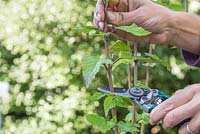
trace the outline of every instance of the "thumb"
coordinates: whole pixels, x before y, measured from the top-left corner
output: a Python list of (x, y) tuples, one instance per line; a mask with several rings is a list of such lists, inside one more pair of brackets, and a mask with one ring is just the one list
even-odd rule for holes
[(107, 20), (109, 24), (112, 24), (116, 26), (125, 25), (129, 25), (135, 23), (137, 24), (137, 22), (135, 22), (135, 19), (136, 15), (135, 11), (127, 12), (118, 12), (108, 11), (107, 14)]

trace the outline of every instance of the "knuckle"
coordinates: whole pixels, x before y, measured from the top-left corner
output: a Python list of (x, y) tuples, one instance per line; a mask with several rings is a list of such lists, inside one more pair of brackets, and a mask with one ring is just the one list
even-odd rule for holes
[(167, 117), (164, 119), (165, 124), (165, 128), (168, 128), (176, 125), (177, 123), (177, 118), (175, 114), (173, 113), (171, 113), (165, 116)]
[(184, 90), (188, 90), (189, 92), (193, 94), (193, 96), (198, 93), (200, 92), (200, 84), (192, 84), (194, 85), (190, 85), (184, 88)]
[(181, 92), (184, 90), (177, 90), (175, 93), (175, 95), (179, 95), (183, 93)]

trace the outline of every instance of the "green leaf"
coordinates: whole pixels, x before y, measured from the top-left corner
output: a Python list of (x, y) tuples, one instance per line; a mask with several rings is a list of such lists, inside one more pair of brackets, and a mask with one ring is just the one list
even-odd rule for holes
[(185, 10), (183, 6), (176, 4), (169, 4), (167, 7), (170, 9), (177, 11), (184, 11)]
[(127, 114), (125, 118), (126, 123), (127, 122), (131, 122), (132, 120), (132, 113), (131, 112)]
[(149, 115), (150, 114), (146, 113), (143, 112), (142, 114), (138, 114), (137, 112), (136, 117), (139, 121), (138, 123), (142, 124), (146, 124), (144, 125), (149, 124)]
[(105, 128), (106, 124), (106, 120), (102, 117), (98, 115), (94, 114), (88, 114), (90, 115), (86, 115), (86, 120), (91, 124), (104, 130), (107, 128)]
[(86, 26), (82, 24), (79, 24), (73, 29), (79, 32), (86, 33), (90, 35), (88, 36), (94, 36), (92, 35), (97, 36), (102, 36), (106, 34), (107, 33), (104, 33), (99, 30), (94, 26)]
[(124, 64), (129, 64), (130, 62), (130, 65), (133, 61), (133, 59), (120, 59), (113, 65), (112, 70), (114, 71), (119, 65)]
[(91, 96), (90, 99), (93, 101), (97, 101), (104, 97), (106, 95), (100, 92), (97, 92)]
[(115, 115), (111, 120), (106, 122), (106, 123), (107, 128), (105, 129), (109, 130), (115, 126), (117, 122), (116, 117)]
[(144, 88), (148, 88), (146, 89), (150, 88), (148, 87), (141, 82), (142, 81), (137, 81), (135, 85), (133, 86)]
[(117, 29), (125, 31), (132, 34), (136, 36), (146, 36), (152, 33), (150, 32), (145, 30), (141, 27), (139, 27), (135, 24), (133, 24), (129, 26), (123, 26), (117, 27)]
[(100, 116), (96, 114), (88, 114), (90, 115), (86, 115), (86, 120), (91, 124), (96, 127), (100, 129), (100, 131), (104, 131), (102, 132), (107, 131), (109, 130), (115, 126), (117, 121), (116, 122), (116, 117), (113, 117), (110, 121), (106, 121), (106, 120), (105, 118)]
[(132, 132), (130, 133), (135, 132), (139, 130), (135, 127), (135, 125), (134, 127), (132, 123), (120, 121), (118, 124), (120, 130), (123, 131), (128, 132)]
[(115, 107), (116, 106), (113, 100), (113, 98), (116, 96), (110, 95), (107, 97), (106, 98), (104, 101), (104, 112), (106, 117), (107, 117), (109, 110)]
[(127, 97), (115, 96), (114, 101), (115, 105), (119, 107), (123, 107), (127, 108), (128, 106), (132, 105), (132, 103), (131, 99)]
[(112, 52), (119, 51), (131, 51), (131, 50), (130, 46), (129, 48), (127, 44), (122, 41), (119, 40), (115, 42), (115, 44), (110, 47), (110, 51)]
[(133, 58), (132, 52), (122, 51), (120, 51), (119, 55), (119, 59), (120, 58), (126, 59), (124, 58), (128, 59), (126, 58), (130, 59)]
[(89, 33), (89, 32), (98, 30), (96, 27), (92, 26), (87, 26), (80, 24), (78, 24), (74, 29), (80, 32)]
[(169, 65), (167, 61), (163, 60), (161, 60), (158, 56), (153, 54), (145, 53), (145, 55), (149, 57), (154, 61), (157, 63), (158, 63), (167, 68), (169, 68)]
[(87, 87), (89, 87), (90, 84), (93, 79), (98, 72), (99, 72), (101, 65), (106, 64), (110, 64), (114, 63), (109, 59), (101, 58), (99, 58), (95, 56), (91, 56), (83, 58), (83, 75), (85, 80), (86, 86)]
[(110, 109), (111, 109), (117, 106), (119, 107), (123, 107), (127, 108), (128, 106), (132, 105), (132, 103), (131, 99), (130, 99), (127, 97), (117, 96), (109, 95), (104, 101), (104, 108), (105, 116), (107, 116)]
[(151, 68), (155, 67), (157, 63), (143, 63), (145, 64), (141, 64), (146, 67), (151, 67)]
[(185, 9), (184, 10), (184, 6), (181, 5), (168, 2), (160, 1), (153, 1), (156, 3), (164, 6), (172, 10), (179, 11), (184, 11)]

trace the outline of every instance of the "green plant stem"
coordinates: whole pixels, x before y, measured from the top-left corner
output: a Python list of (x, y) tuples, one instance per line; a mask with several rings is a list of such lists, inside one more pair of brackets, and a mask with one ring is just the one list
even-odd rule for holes
[[(111, 65), (107, 65), (107, 74), (109, 85), (110, 91), (113, 92), (114, 92), (113, 84), (112, 73), (112, 66)], [(105, 35), (104, 38), (105, 50), (106, 58), (110, 59), (108, 58), (110, 58), (109, 49), (109, 44), (108, 43), (109, 39), (109, 35)], [(117, 119), (117, 112), (116, 108), (113, 108), (112, 111), (112, 117), (116, 117)], [(117, 124), (114, 128), (114, 130), (115, 134), (119, 134), (119, 130)]]
[[(129, 62), (128, 67), (128, 87), (131, 88), (131, 83), (132, 79), (131, 75), (132, 73), (131, 64)], [(129, 47), (131, 46), (131, 42), (127, 42)]]
[(140, 134), (144, 134), (145, 124), (142, 123), (141, 125), (141, 129)]
[[(136, 85), (138, 80), (138, 60), (135, 60), (134, 58), (134, 85)], [(134, 43), (134, 57), (137, 57), (138, 49), (138, 44)]]
[(188, 8), (189, 2), (188, 0), (184, 0), (185, 10), (187, 12), (188, 12)]
[[(146, 80), (145, 84), (148, 88), (149, 85), (150, 75), (150, 69), (148, 65), (146, 68)], [(149, 54), (152, 54), (152, 45), (150, 43), (149, 48)]]
[[(148, 87), (149, 86), (150, 74), (150, 69), (148, 65), (146, 68), (146, 81), (145, 85)], [(143, 122), (141, 125), (141, 129), (140, 134), (144, 134), (145, 125)], [(149, 48), (149, 52), (147, 53), (152, 54), (153, 48), (152, 50), (152, 46), (150, 43)]]
[[(134, 85), (136, 85), (138, 80), (138, 61), (136, 60), (134, 60)], [(132, 109), (132, 123), (135, 124), (136, 122), (136, 113), (135, 104), (133, 104)], [(134, 43), (134, 57), (137, 57), (138, 48), (138, 44)]]

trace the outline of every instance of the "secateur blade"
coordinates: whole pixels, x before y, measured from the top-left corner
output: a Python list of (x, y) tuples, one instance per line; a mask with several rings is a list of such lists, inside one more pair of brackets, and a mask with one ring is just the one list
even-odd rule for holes
[(111, 92), (108, 86), (100, 85), (98, 89), (98, 91), (108, 94), (113, 94), (119, 96), (125, 96), (129, 98), (135, 103), (144, 111), (149, 113), (150, 112), (158, 105), (165, 100), (169, 98), (169, 96), (160, 91), (156, 89), (149, 89), (137, 87), (129, 88), (131, 89), (125, 88), (114, 88), (114, 92)]

